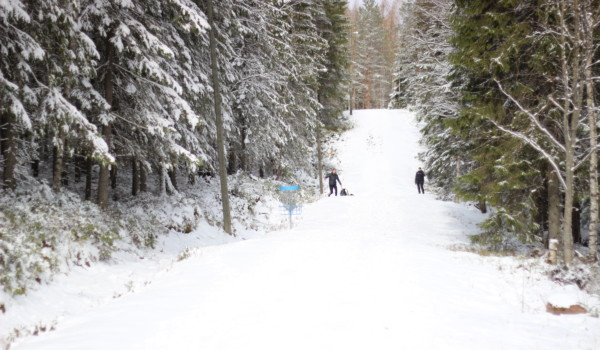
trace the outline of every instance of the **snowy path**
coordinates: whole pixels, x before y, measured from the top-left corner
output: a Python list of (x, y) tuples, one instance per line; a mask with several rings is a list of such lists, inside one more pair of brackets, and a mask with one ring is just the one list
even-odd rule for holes
[(544, 294), (561, 289), (544, 281), (524, 283), (520, 274), (512, 277), (484, 258), (446, 249), (453, 243), (464, 241), (465, 230), (473, 230), (471, 223), (478, 214), (474, 210), (451, 203), (436, 201), (432, 195), (417, 195), (413, 182), (417, 164), (416, 159), (418, 134), (410, 113), (395, 111), (356, 111), (357, 127), (348, 133), (340, 148), (340, 179), (357, 196), (326, 198), (305, 208), (302, 222), (292, 231), (276, 232), (261, 238), (202, 249), (155, 280), (148, 288), (105, 304), (88, 313), (62, 320), (56, 331), (15, 344), (12, 350), (49, 350), (220, 349), (301, 350), (328, 349), (600, 349), (600, 320), (587, 316), (554, 316), (544, 312)]

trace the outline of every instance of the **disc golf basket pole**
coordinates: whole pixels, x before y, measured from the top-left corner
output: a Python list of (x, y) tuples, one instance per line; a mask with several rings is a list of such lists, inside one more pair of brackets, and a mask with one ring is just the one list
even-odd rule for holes
[(292, 215), (301, 215), (301, 210), (302, 206), (298, 204), (297, 191), (299, 190), (299, 186), (280, 186), (280, 198), (283, 205), (280, 207), (282, 215), (289, 215), (289, 226), (291, 230), (293, 226)]

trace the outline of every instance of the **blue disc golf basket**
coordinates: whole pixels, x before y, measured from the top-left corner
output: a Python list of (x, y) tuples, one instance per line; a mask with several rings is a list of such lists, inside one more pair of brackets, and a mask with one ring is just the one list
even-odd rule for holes
[(280, 198), (283, 205), (280, 208), (280, 214), (289, 216), (289, 220), (290, 230), (293, 227), (292, 218), (293, 215), (302, 215), (302, 206), (298, 204), (297, 191), (299, 190), (299, 186), (280, 186)]

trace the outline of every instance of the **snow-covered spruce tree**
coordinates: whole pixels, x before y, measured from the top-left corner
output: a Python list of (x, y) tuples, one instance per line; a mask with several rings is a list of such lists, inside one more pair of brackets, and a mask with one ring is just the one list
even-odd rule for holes
[(95, 77), (95, 67), (98, 54), (92, 41), (81, 29), (78, 22), (81, 9), (79, 0), (64, 1), (60, 0), (31, 1), (32, 16), (39, 19), (39, 24), (34, 27), (36, 40), (45, 48), (45, 59), (36, 64), (36, 85), (34, 89), (39, 97), (39, 106), (35, 111), (35, 119), (34, 134), (39, 143), (36, 147), (43, 148), (47, 144), (53, 153), (52, 178), (51, 183), (54, 191), (59, 191), (64, 181), (68, 157), (75, 153), (84, 154), (104, 164), (115, 160), (108, 152), (107, 145), (99, 134), (96, 126), (89, 121), (90, 117), (106, 114), (109, 107), (102, 96), (93, 88), (91, 82)]
[(13, 189), (18, 185), (15, 176), (21, 144), (21, 134), (33, 128), (31, 109), (38, 104), (36, 93), (31, 89), (34, 80), (32, 63), (44, 59), (45, 52), (40, 43), (35, 40), (31, 33), (33, 25), (37, 18), (32, 18), (26, 4), (19, 0), (13, 0), (0, 2), (0, 149), (2, 173), (2, 187)]
[[(26, 6), (16, 1), (7, 4), (5, 45), (10, 57), (2, 61), (12, 66), (2, 75), (8, 78), (14, 76), (19, 81), (17, 85), (8, 84), (3, 96), (9, 99), (2, 105), (8, 108), (2, 114), (5, 121), (2, 126), (5, 161), (4, 174), (8, 187), (15, 188), (14, 170), (17, 163), (26, 164), (39, 162), (39, 149), (45, 147), (46, 141), (53, 150), (53, 167), (52, 186), (57, 192), (61, 186), (67, 143), (71, 144), (73, 149), (85, 149), (86, 153), (102, 162), (112, 161), (105, 143), (98, 135), (96, 127), (87, 120), (87, 113), (103, 113), (106, 103), (92, 88), (90, 80), (94, 75), (94, 65), (97, 54), (94, 46), (86, 35), (82, 33), (77, 22), (80, 9), (78, 0), (66, 1), (46, 1), (28, 1)], [(17, 158), (17, 144), (28, 149)], [(26, 138), (17, 141), (23, 130), (30, 130)], [(17, 48), (21, 50), (10, 53)]]
[(314, 167), (313, 157), (315, 148), (316, 129), (318, 125), (318, 115), (321, 105), (318, 100), (319, 78), (319, 73), (325, 69), (327, 42), (320, 34), (318, 30), (318, 23), (326, 20), (323, 2), (314, 0), (301, 0), (290, 2), (281, 2), (281, 6), (283, 18), (289, 24), (286, 34), (291, 50), (291, 55), (285, 64), (290, 73), (286, 80), (286, 86), (282, 94), (283, 99), (277, 110), (281, 121), (280, 135), (273, 145), (276, 151), (271, 160), (271, 174), (277, 177), (290, 175), (292, 171), (302, 169), (308, 171)]
[[(564, 194), (562, 222), (562, 241), (564, 260), (568, 265), (573, 259), (573, 237), (578, 236), (579, 216), (573, 209), (578, 206), (578, 199), (587, 197), (585, 190), (579, 192), (575, 186), (576, 174), (586, 168), (588, 157), (597, 151), (584, 141), (590, 137), (585, 118), (587, 112), (583, 103), (586, 60), (583, 33), (584, 16), (581, 10), (582, 1), (566, 1), (539, 2), (535, 1), (498, 4), (490, 1), (487, 6), (459, 1), (455, 23), (457, 34), (454, 42), (457, 50), (454, 60), (459, 79), (464, 83), (465, 109), (463, 115), (483, 126), (479, 134), (496, 129), (502, 133), (494, 139), (482, 140), (482, 145), (502, 146), (495, 158), (512, 160), (514, 164), (526, 162), (528, 168), (538, 169), (525, 176), (527, 172), (511, 170), (496, 160), (489, 164), (482, 162), (481, 166), (491, 170), (485, 173), (493, 174), (493, 169), (502, 169), (502, 177), (490, 183), (495, 184), (486, 195), (490, 199), (502, 194), (510, 194), (504, 198), (514, 198), (518, 196), (513, 187), (497, 189), (498, 185), (510, 183), (507, 179), (522, 178), (531, 190), (522, 192), (523, 196), (532, 197), (533, 190), (543, 194), (531, 209), (549, 213), (550, 221), (547, 226), (553, 231), (558, 228), (556, 213), (559, 196), (549, 191), (559, 189), (553, 182), (558, 180)], [(515, 139), (514, 147), (498, 142), (508, 137)], [(514, 222), (524, 222), (508, 212), (505, 216)], [(487, 29), (482, 33), (472, 34), (473, 27)], [(482, 183), (480, 176), (473, 176), (471, 183)], [(506, 229), (506, 220), (501, 220), (498, 226)], [(506, 200), (502, 200), (498, 205), (506, 209)], [(559, 233), (550, 231), (548, 236), (555, 238)], [(548, 182), (547, 188), (539, 188), (539, 184)], [(539, 176), (548, 181), (534, 181)], [(517, 149), (526, 150), (527, 157)]]
[(270, 168), (270, 162), (276, 158), (278, 150), (275, 145), (283, 140), (285, 123), (282, 119), (283, 114), (277, 107), (283, 102), (287, 79), (293, 73), (285, 63), (292, 59), (292, 47), (286, 35), (290, 24), (285, 22), (281, 7), (274, 3), (257, 0), (257, 1), (234, 2), (235, 25), (232, 29), (231, 38), (233, 50), (232, 65), (234, 78), (231, 84), (230, 92), (232, 96), (233, 106), (232, 110), (235, 122), (230, 145), (229, 158), (230, 173), (242, 170), (258, 175), (261, 169)]
[(502, 80), (511, 84), (511, 88), (523, 87), (523, 83), (531, 85), (534, 89), (525, 95), (525, 88), (519, 92), (528, 97), (528, 103), (537, 104), (540, 97), (552, 89), (552, 85), (545, 80), (543, 42), (532, 43), (530, 35), (535, 29), (535, 16), (541, 14), (535, 1), (523, 3), (510, 2), (502, 3), (480, 1), (476, 3), (458, 1), (452, 27), (456, 33), (453, 39), (453, 44), (456, 50), (451, 57), (454, 68), (454, 81), (462, 90), (462, 109), (459, 118), (450, 123), (454, 132), (473, 145), (469, 152), (475, 163), (472, 170), (462, 178), (458, 193), (463, 198), (480, 202), (483, 209), (488, 203), (495, 208), (494, 214), (484, 225), (492, 242), (497, 246), (503, 246), (506, 240), (515, 235), (529, 240), (537, 233), (540, 237), (545, 224), (544, 216), (547, 199), (545, 185), (547, 163), (528, 145), (511, 137), (494, 126), (494, 122), (513, 124), (515, 128), (526, 128), (526, 121), (513, 105), (498, 97), (503, 95), (495, 81)]
[[(119, 159), (132, 156), (154, 166), (161, 178), (180, 160), (189, 163), (192, 169), (198, 161), (197, 156), (180, 145), (181, 133), (177, 131), (177, 126), (194, 129), (200, 118), (183, 97), (183, 89), (177, 77), (172, 74), (178, 70), (170, 66), (177, 64), (169, 41), (178, 39), (164, 36), (170, 31), (162, 28), (172, 26), (170, 21), (181, 19), (179, 15), (183, 10), (197, 30), (203, 30), (202, 17), (183, 1), (165, 1), (151, 0), (135, 2), (115, 0), (101, 1), (90, 1), (84, 7), (82, 19), (83, 28), (93, 37), (101, 56), (99, 74), (95, 84), (111, 107), (109, 116), (94, 119), (102, 128), (102, 133), (111, 150), (118, 157), (115, 166), (119, 166)], [(108, 206), (109, 178), (109, 165), (101, 165), (98, 188), (98, 202), (104, 208)], [(158, 186), (162, 190), (169, 179), (164, 177)], [(171, 6), (177, 6), (177, 12), (170, 11)]]
[[(292, 18), (292, 33), (295, 61), (295, 75), (290, 79), (289, 88), (299, 92), (286, 97), (288, 109), (293, 108), (295, 114), (302, 115), (312, 124), (313, 129), (308, 129), (299, 123), (295, 127), (297, 132), (304, 140), (305, 145), (300, 145), (309, 153), (299, 154), (297, 161), (305, 164), (304, 168), (309, 170), (314, 161), (315, 142), (316, 142), (318, 177), (322, 177), (321, 144), (323, 140), (323, 128), (332, 131), (345, 127), (342, 111), (344, 107), (346, 67), (348, 63), (347, 42), (347, 20), (344, 15), (347, 1), (331, 0), (326, 1), (301, 1), (296, 4)], [(288, 152), (294, 152), (292, 147)]]
[(345, 108), (346, 86), (348, 83), (346, 78), (349, 61), (349, 56), (347, 32), (348, 28), (348, 21), (345, 15), (345, 10), (347, 5), (345, 0), (326, 0), (324, 4), (325, 17), (318, 24), (319, 33), (326, 40), (327, 44), (326, 61), (325, 59), (324, 68), (319, 75), (319, 86), (318, 97), (322, 107), (320, 114), (320, 121), (324, 124), (326, 128), (335, 129), (345, 128), (344, 120), (342, 118), (342, 112)]
[(448, 59), (452, 49), (449, 41), (452, 35), (450, 20), (452, 0), (419, 0), (414, 2), (404, 4), (402, 8), (401, 24), (399, 28), (400, 48), (396, 58), (394, 89), (392, 93), (390, 107), (409, 107), (417, 113), (418, 120), (424, 124), (422, 131), (422, 141), (426, 146), (427, 151), (421, 154), (430, 181), (442, 190), (445, 196), (449, 195), (457, 184), (456, 179), (469, 168), (470, 160), (466, 155), (471, 146), (453, 134), (448, 123), (457, 117), (458, 109), (458, 89), (452, 86), (449, 77), (452, 67)]

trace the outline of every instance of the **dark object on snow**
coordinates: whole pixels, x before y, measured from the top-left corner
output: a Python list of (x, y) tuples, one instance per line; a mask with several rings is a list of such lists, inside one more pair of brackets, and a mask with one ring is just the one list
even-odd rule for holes
[(335, 190), (335, 194), (337, 197), (337, 183), (338, 181), (341, 187), (342, 185), (342, 184), (336, 172), (336, 169), (333, 169), (331, 173), (325, 176), (325, 178), (329, 178), (329, 186), (330, 190), (329, 197)]
[(354, 196), (354, 194), (352, 194), (346, 189), (348, 188), (343, 188), (340, 193), (340, 196)]
[(416, 184), (418, 189), (418, 193), (425, 193), (424, 186), (424, 182), (425, 174), (423, 170), (419, 167), (415, 177), (415, 184)]

